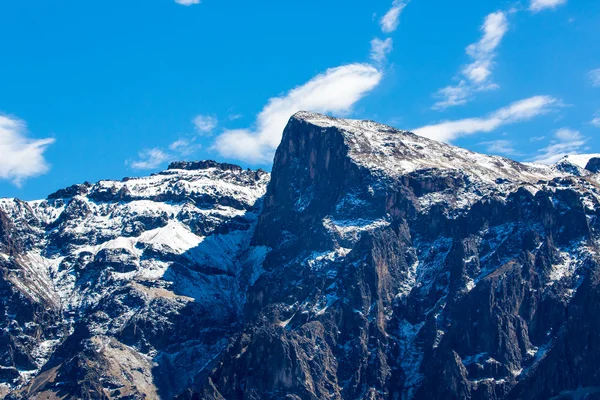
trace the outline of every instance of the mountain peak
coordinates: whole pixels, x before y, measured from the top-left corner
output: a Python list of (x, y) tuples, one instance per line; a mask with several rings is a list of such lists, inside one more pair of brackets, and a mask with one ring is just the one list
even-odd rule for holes
[(304, 111), (300, 111), (293, 115), (292, 119), (323, 128), (338, 128), (343, 129), (349, 134), (359, 134), (366, 130), (381, 132), (394, 132), (397, 134), (401, 134), (413, 136), (415, 135), (410, 132), (396, 129), (396, 128), (370, 120), (338, 118), (318, 113)]
[[(600, 154), (596, 153), (597, 154), (574, 154), (565, 156), (556, 164), (566, 162), (576, 166), (580, 168), (589, 170), (588, 166), (592, 160), (596, 159), (600, 159)], [(596, 171), (591, 171), (594, 172)]]
[[(587, 339), (599, 336), (598, 307), (600, 189), (594, 177), (574, 164), (538, 166), (471, 152), (371, 121), (340, 119), (302, 111), (290, 119), (275, 157), (272, 174), (209, 160), (172, 163), (167, 170), (146, 176), (73, 185), (37, 202), (0, 199), (0, 316), (0, 395), (12, 400), (31, 398), (246, 398), (332, 398), (475, 399), (550, 398), (572, 389), (595, 387), (600, 346), (590, 346)], [(574, 362), (574, 368), (564, 368), (565, 360)]]
[(494, 183), (499, 179), (517, 182), (535, 183), (540, 180), (548, 180), (565, 174), (548, 166), (521, 163), (502, 157), (482, 154), (419, 136), (406, 130), (400, 130), (393, 127), (368, 120), (342, 119), (315, 113), (302, 111), (295, 114), (290, 122), (296, 121), (327, 129), (334, 128), (342, 135), (345, 143), (348, 147), (348, 154), (354, 162), (369, 169), (376, 170), (392, 176), (406, 175), (416, 171), (433, 169), (458, 171), (468, 174), (478, 180), (490, 183)]

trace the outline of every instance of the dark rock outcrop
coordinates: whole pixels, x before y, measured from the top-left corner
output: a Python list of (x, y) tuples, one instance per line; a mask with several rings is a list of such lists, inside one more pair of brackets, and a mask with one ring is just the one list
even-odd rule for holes
[(182, 161), (178, 161), (170, 163), (168, 167), (169, 170), (175, 169), (190, 170), (198, 170), (214, 168), (219, 169), (226, 171), (231, 171), (238, 172), (243, 171), (241, 167), (237, 165), (225, 163), (221, 163), (211, 160), (205, 160), (201, 161), (194, 161), (190, 162)]
[(596, 157), (594, 157), (590, 159), (585, 168), (589, 171), (593, 173), (600, 173), (600, 158)]

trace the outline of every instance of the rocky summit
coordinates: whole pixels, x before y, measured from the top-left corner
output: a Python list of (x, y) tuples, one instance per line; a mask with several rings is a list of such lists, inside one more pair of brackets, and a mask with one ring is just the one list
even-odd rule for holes
[(600, 155), (570, 156), (551, 166), (519, 163), (505, 158), (474, 153), (370, 121), (336, 119), (303, 111), (289, 119), (270, 174), (212, 161), (175, 162), (167, 170), (148, 177), (74, 185), (38, 201), (0, 199), (0, 395), (7, 399), (367, 399), (600, 399), (600, 220)]

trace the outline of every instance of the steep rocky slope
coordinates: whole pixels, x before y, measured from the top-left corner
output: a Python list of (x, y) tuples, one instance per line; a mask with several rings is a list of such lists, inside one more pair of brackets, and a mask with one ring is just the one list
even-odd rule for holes
[(0, 263), (3, 312), (0, 317), (3, 338), (0, 342), (2, 388), (14, 398), (169, 398), (183, 391), (227, 344), (227, 340), (238, 328), (245, 290), (264, 255), (264, 250), (247, 251), (269, 175), (261, 171), (245, 171), (236, 166), (211, 162), (173, 163), (168, 170), (150, 177), (76, 185), (52, 194), (47, 200), (34, 202), (5, 199), (0, 202)]
[(300, 112), (291, 118), (276, 154), (272, 174), (212, 162), (174, 163), (168, 170), (150, 177), (72, 186), (38, 202), (0, 201), (0, 259), (2, 298), (1, 382), (7, 398), (185, 399), (454, 399), (600, 398), (600, 318), (600, 275), (598, 252), (600, 204), (599, 156), (569, 157), (554, 166), (525, 165), (504, 158), (481, 155), (368, 121), (344, 120)]
[(206, 399), (429, 399), (548, 398), (573, 391), (596, 392), (600, 382), (596, 360), (600, 355), (598, 317), (598, 241), (599, 189), (597, 177), (575, 165), (578, 177), (560, 168), (520, 164), (500, 157), (483, 156), (367, 121), (338, 120), (308, 113), (299, 113), (288, 123), (278, 152), (252, 244), (272, 248), (265, 260), (261, 277), (249, 288), (244, 330), (220, 361), (206, 381), (185, 396)]

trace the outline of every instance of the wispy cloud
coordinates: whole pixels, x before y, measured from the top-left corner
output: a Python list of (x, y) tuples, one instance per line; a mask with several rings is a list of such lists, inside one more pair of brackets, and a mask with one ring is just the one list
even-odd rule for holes
[(530, 11), (534, 12), (538, 12), (547, 9), (554, 9), (561, 5), (566, 4), (568, 0), (531, 0), (529, 8)]
[(413, 130), (416, 134), (436, 140), (445, 142), (449, 142), (463, 136), (472, 135), (478, 133), (492, 132), (502, 126), (528, 120), (540, 115), (545, 114), (560, 106), (560, 102), (555, 98), (548, 96), (536, 96), (518, 101), (496, 111), (483, 118), (471, 118), (454, 121), (447, 121), (436, 124), (426, 126)]
[(555, 132), (554, 139), (549, 146), (545, 147), (539, 151), (539, 155), (532, 160), (535, 162), (546, 164), (551, 164), (555, 163), (565, 156), (579, 153), (584, 147), (587, 141), (587, 140), (579, 131), (566, 128), (561, 128)]
[(520, 153), (516, 150), (512, 141), (502, 139), (498, 140), (483, 142), (479, 144), (485, 146), (487, 153), (493, 154), (512, 155), (516, 155)]
[(470, 100), (475, 88), (462, 78), (457, 85), (453, 85), (447, 86), (439, 90), (434, 94), (434, 98), (439, 99), (439, 101), (435, 103), (432, 109), (437, 110), (443, 110), (449, 107), (457, 106), (465, 104)]
[(10, 180), (16, 185), (20, 187), (26, 179), (46, 173), (49, 169), (49, 165), (44, 157), (44, 153), (49, 145), (55, 142), (53, 138), (41, 139), (31, 139), (26, 136), (27, 131), (25, 122), (21, 120), (8, 116), (0, 115), (0, 179)]
[(201, 2), (201, 0), (174, 0), (175, 2), (175, 3), (186, 6), (189, 6), (202, 3)]
[(201, 134), (206, 135), (211, 134), (218, 124), (218, 120), (214, 117), (206, 115), (199, 115), (194, 118), (193, 122), (197, 131)]
[(371, 50), (370, 57), (374, 62), (379, 64), (383, 63), (386, 59), (387, 55), (392, 51), (393, 46), (393, 42), (392, 38), (388, 38), (384, 40), (376, 38), (371, 41)]
[(600, 116), (596, 116), (598, 117), (594, 117), (590, 122), (593, 126), (598, 127), (600, 127)]
[(171, 161), (180, 161), (193, 154), (202, 147), (197, 141), (198, 136), (205, 134), (214, 128), (210, 126), (210, 121), (214, 120), (216, 125), (216, 118), (210, 117), (206, 120), (204, 116), (198, 116), (192, 121), (199, 133), (187, 137), (181, 138), (173, 142), (166, 148), (157, 147), (145, 149), (139, 152), (136, 159), (132, 160), (128, 160), (124, 163), (134, 169), (149, 170), (158, 168)]
[(156, 169), (164, 163), (171, 160), (171, 155), (166, 153), (162, 149), (158, 148), (154, 148), (141, 151), (138, 155), (139, 159), (134, 161), (130, 162), (131, 167), (135, 169)]
[(408, 2), (407, 0), (394, 0), (392, 6), (385, 15), (381, 18), (380, 23), (381, 28), (382, 32), (386, 33), (390, 33), (395, 31), (399, 25), (400, 16), (403, 10), (406, 6)]
[(213, 148), (223, 156), (255, 163), (266, 163), (272, 161), (273, 154), (280, 141), (283, 129), (292, 115), (301, 110), (328, 113), (347, 114), (355, 104), (374, 88), (378, 85), (382, 77), (382, 73), (371, 65), (363, 64), (350, 64), (327, 70), (324, 74), (318, 75), (303, 85), (293, 89), (283, 96), (270, 99), (258, 116), (254, 128), (227, 130), (217, 137)]
[(147, 170), (156, 169), (171, 161), (179, 161), (191, 155), (201, 148), (200, 144), (196, 143), (195, 137), (184, 139), (179, 139), (173, 142), (165, 149), (158, 147), (143, 150), (138, 153), (137, 159), (126, 161), (126, 164), (135, 169)]
[(201, 145), (196, 142), (196, 137), (185, 139), (179, 139), (169, 145), (169, 150), (175, 153), (174, 156), (176, 158), (186, 157), (194, 153), (201, 148)]
[(589, 77), (593, 86), (596, 87), (600, 87), (600, 68), (592, 70), (588, 73), (588, 75)]
[(504, 12), (498, 11), (487, 16), (484, 23), (481, 28), (483, 35), (479, 42), (469, 45), (466, 50), (467, 54), (473, 58), (474, 62), (465, 67), (463, 73), (472, 81), (478, 83), (482, 83), (486, 81), (491, 73), (490, 69), (492, 65), (493, 59), (496, 55), (495, 51), (508, 29), (508, 23), (507, 18)]
[(456, 78), (460, 82), (456, 85), (450, 85), (439, 90), (434, 97), (440, 100), (432, 107), (435, 109), (443, 109), (454, 106), (465, 104), (470, 101), (474, 93), (484, 91), (492, 90), (498, 88), (497, 84), (491, 82), (492, 69), (494, 65), (494, 60), (497, 54), (496, 50), (505, 34), (508, 30), (508, 21), (505, 13), (500, 11), (487, 15), (481, 28), (482, 36), (478, 42), (470, 45), (466, 48), (466, 52), (473, 61), (462, 68), (460, 76)]

